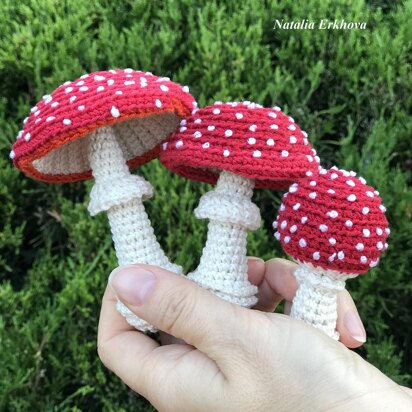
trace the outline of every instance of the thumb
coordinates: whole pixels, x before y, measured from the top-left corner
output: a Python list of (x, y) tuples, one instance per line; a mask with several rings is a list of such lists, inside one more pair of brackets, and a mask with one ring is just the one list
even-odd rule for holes
[(158, 267), (145, 265), (132, 265), (116, 268), (109, 277), (109, 284), (116, 295), (128, 308), (138, 316), (152, 324), (160, 330), (183, 340), (201, 350), (212, 358), (216, 348), (233, 341), (233, 336), (238, 335), (242, 317), (248, 317), (248, 311), (243, 308), (231, 304), (217, 297), (208, 291), (197, 286), (194, 282)]

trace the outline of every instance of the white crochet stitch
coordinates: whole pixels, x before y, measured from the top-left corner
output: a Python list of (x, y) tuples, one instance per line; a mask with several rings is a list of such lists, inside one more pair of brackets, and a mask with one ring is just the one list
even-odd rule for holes
[(256, 294), (258, 289), (248, 281), (246, 251), (247, 253), (247, 230), (256, 230), (260, 225), (260, 212), (256, 205), (252, 204), (251, 198), (253, 193), (254, 181), (250, 179), (235, 175), (226, 171), (222, 171), (214, 190), (203, 195), (198, 206), (195, 210), (196, 217), (200, 219), (210, 219), (206, 244), (198, 268), (187, 276), (203, 287), (212, 291), (217, 295), (230, 302), (246, 307), (252, 307), (257, 301)]
[[(164, 253), (156, 239), (153, 229), (142, 202), (153, 195), (153, 187), (142, 177), (131, 174), (126, 164), (124, 157), (113, 130), (109, 127), (103, 127), (92, 133), (89, 138), (89, 159), (95, 181), (90, 196), (89, 213), (93, 215), (105, 210), (108, 216), (119, 265), (138, 263), (156, 265), (176, 273), (182, 274), (182, 268), (171, 263)], [(157, 331), (154, 327), (132, 313), (118, 298), (116, 308), (126, 319), (129, 324), (142, 331)]]
[(344, 289), (346, 279), (356, 277), (356, 275), (345, 274), (337, 271), (324, 269), (319, 267), (315, 267), (309, 263), (304, 263), (298, 262), (299, 266), (294, 273), (296, 279), (299, 285), (295, 296), (293, 300), (290, 317), (302, 320), (321, 330), (326, 334), (336, 340), (339, 340), (339, 334), (336, 329), (337, 315), (337, 296), (338, 292)]

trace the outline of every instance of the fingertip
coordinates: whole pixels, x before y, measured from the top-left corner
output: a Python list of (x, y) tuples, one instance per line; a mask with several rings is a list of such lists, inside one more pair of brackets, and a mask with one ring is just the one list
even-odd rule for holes
[(343, 290), (338, 295), (338, 310), (337, 329), (340, 334), (340, 341), (349, 348), (357, 348), (363, 345), (366, 341), (366, 332), (357, 310), (355, 303), (347, 290)]
[(251, 283), (257, 286), (261, 284), (264, 278), (265, 272), (265, 263), (263, 259), (256, 257), (247, 257), (248, 273), (248, 278)]
[(275, 258), (266, 262), (266, 266), (265, 277), (269, 285), (273, 290), (277, 294), (281, 296), (288, 301), (292, 301), (296, 293), (298, 286), (297, 282), (294, 275), (294, 272), (298, 266), (297, 264), (288, 260), (281, 258)]

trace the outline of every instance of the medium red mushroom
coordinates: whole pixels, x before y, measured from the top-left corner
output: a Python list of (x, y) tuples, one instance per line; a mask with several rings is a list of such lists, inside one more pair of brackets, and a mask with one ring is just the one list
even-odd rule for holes
[[(32, 107), (30, 116), (24, 120), (24, 129), (19, 133), (10, 155), (16, 167), (31, 177), (48, 182), (72, 182), (95, 177), (95, 183), (90, 194), (89, 212), (92, 216), (103, 211), (107, 212), (118, 259), (120, 265), (139, 263), (157, 265), (177, 273), (182, 273), (181, 267), (171, 263), (164, 253), (156, 239), (142, 201), (152, 196), (153, 188), (143, 177), (131, 174), (129, 170), (148, 162), (159, 155), (160, 145), (177, 127), (181, 118), (190, 114), (196, 105), (194, 98), (189, 94), (187, 86), (182, 87), (166, 78), (130, 69), (95, 72), (82, 76), (77, 80), (65, 83)], [(117, 307), (130, 324), (143, 331), (154, 330), (152, 326), (138, 318), (119, 301)]]
[(386, 240), (389, 234), (388, 224), (379, 193), (369, 186), (363, 178), (357, 178), (355, 173), (334, 168), (329, 170), (321, 169), (316, 176), (307, 177), (289, 187), (289, 192), (284, 195), (279, 214), (274, 224), (276, 238), (281, 241), (284, 251), (299, 263), (295, 276), (299, 286), (292, 305), (291, 316), (304, 321), (322, 330), (329, 336), (338, 339), (340, 334), (336, 331), (337, 311), (337, 293), (344, 288), (346, 279), (353, 278), (367, 271), (378, 264), (380, 254), (387, 249)]
[(211, 290), (224, 299), (243, 306), (249, 307), (255, 304), (257, 288), (248, 281), (247, 273), (246, 246), (247, 230), (256, 230), (260, 224), (260, 211), (251, 200), (254, 187), (278, 189), (285, 188), (291, 183), (318, 169), (319, 160), (309, 144), (306, 133), (301, 131), (292, 118), (287, 116), (277, 107), (270, 109), (249, 102), (217, 104), (197, 110), (187, 119), (182, 120), (179, 131), (173, 134), (163, 146), (161, 161), (166, 167), (182, 176), (196, 180), (216, 184), (216, 188), (203, 196), (194, 214), (200, 219), (209, 219), (207, 240), (198, 268), (187, 276), (203, 287)]

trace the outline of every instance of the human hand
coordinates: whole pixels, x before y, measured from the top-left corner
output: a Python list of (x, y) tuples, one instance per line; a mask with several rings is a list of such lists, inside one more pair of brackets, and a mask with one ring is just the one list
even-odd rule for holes
[[(412, 403), (411, 398), (397, 385), (357, 355), (310, 326), (286, 316), (238, 307), (222, 300), (188, 280), (156, 267), (137, 265), (118, 269), (112, 277), (111, 286), (132, 311), (167, 333), (188, 343), (162, 346), (149, 337), (131, 328), (115, 310), (115, 297), (109, 287), (103, 299), (99, 328), (98, 345), (99, 355), (105, 365), (114, 372), (130, 387), (145, 397), (160, 411), (304, 411), (327, 410), (339, 411), (356, 410), (388, 410), (396, 404), (397, 411), (410, 410)], [(273, 268), (287, 272), (282, 261), (269, 261), (266, 270), (263, 262), (250, 261), (250, 279), (260, 285), (260, 308), (264, 310), (273, 307), (280, 295), (290, 299), (275, 283), (269, 285), (268, 275)], [(338, 326), (343, 338), (345, 331)], [(277, 282), (283, 275), (276, 275)]]

